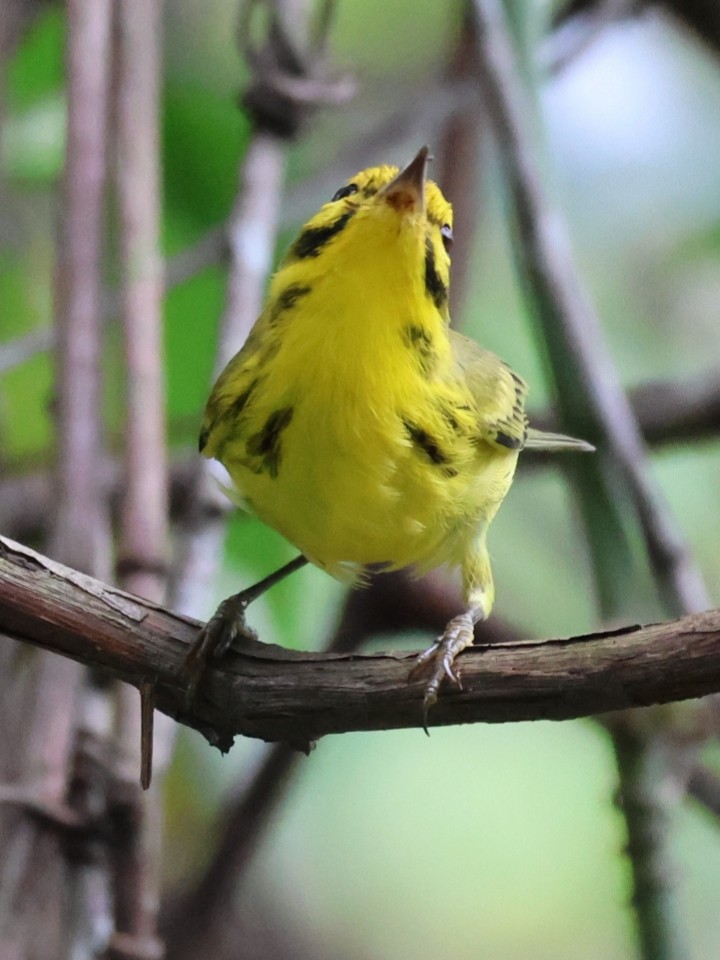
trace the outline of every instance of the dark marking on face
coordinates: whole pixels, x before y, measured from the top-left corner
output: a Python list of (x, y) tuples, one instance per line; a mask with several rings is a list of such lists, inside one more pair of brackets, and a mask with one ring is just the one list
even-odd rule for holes
[(426, 245), (425, 268), (425, 275), (424, 279), (426, 291), (431, 298), (438, 309), (442, 309), (447, 304), (447, 289), (436, 269), (434, 248), (429, 238), (426, 238)]
[(281, 458), (281, 434), (291, 421), (294, 411), (292, 407), (287, 407), (271, 413), (261, 430), (247, 440), (247, 450), (249, 454), (260, 458), (261, 462), (258, 472), (267, 471), (273, 479), (277, 476)]
[(357, 210), (348, 210), (331, 223), (320, 227), (309, 227), (302, 232), (292, 246), (290, 251), (291, 255), (298, 259), (316, 258), (327, 244), (342, 231), (354, 215)]
[(415, 446), (419, 448), (431, 463), (443, 467), (443, 471), (448, 477), (457, 476), (457, 471), (449, 465), (451, 461), (447, 454), (441, 450), (436, 440), (424, 429), (407, 418), (403, 418), (403, 426)]
[(434, 349), (433, 338), (429, 331), (421, 325), (410, 324), (402, 329), (402, 337), (405, 345), (416, 351), (422, 371), (426, 375), (432, 372), (437, 362), (437, 356)]
[(210, 432), (210, 427), (206, 427), (201, 430), (199, 437), (198, 449), (201, 454), (206, 446), (209, 438)]
[(331, 202), (336, 202), (342, 199), (348, 198), (358, 192), (358, 185), (352, 182), (338, 189), (333, 196)]

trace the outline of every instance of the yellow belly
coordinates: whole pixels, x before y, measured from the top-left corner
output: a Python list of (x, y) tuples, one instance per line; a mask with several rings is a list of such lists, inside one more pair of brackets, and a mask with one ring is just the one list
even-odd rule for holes
[[(280, 331), (273, 326), (273, 309), (263, 314), (246, 346), (220, 377), (208, 404), (204, 453), (222, 460), (243, 499), (258, 516), (297, 546), (309, 559), (335, 576), (347, 578), (367, 564), (384, 564), (396, 568), (413, 565), (423, 568), (464, 561), (469, 547), (492, 518), (511, 483), (518, 452), (490, 442), (485, 420), (509, 415), (516, 398), (511, 379), (507, 397), (495, 384), (494, 368), (477, 382), (468, 380), (467, 369), (473, 358), (455, 358), (447, 328), (447, 318), (427, 292), (424, 235), (406, 231), (400, 238), (393, 218), (387, 230), (353, 246), (342, 259), (342, 269), (327, 269), (318, 261), (290, 262), (275, 279), (279, 289), (304, 282), (307, 288)], [(339, 234), (336, 249), (339, 255), (346, 234)], [(307, 276), (316, 263), (317, 276)]]
[(425, 569), (445, 563), (459, 564), (478, 531), (492, 519), (511, 482), (518, 453), (479, 444), (455, 453), (456, 467), (433, 463), (413, 444), (395, 410), (373, 411), (367, 401), (360, 410), (344, 403), (346, 415), (340, 420), (337, 405), (313, 403), (311, 396), (295, 406), (291, 420), (281, 439), (281, 453), (274, 476), (269, 471), (253, 472), (240, 459), (223, 458), (238, 491), (260, 518), (279, 531), (312, 561), (340, 579), (352, 578), (362, 566), (383, 563), (394, 569), (412, 565)]

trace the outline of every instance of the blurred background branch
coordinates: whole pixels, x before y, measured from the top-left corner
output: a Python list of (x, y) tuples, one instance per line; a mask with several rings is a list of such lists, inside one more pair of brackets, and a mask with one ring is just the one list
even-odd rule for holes
[[(598, 446), (598, 458), (605, 463), (578, 463), (574, 472), (575, 488), (579, 495), (604, 616), (616, 619), (627, 612), (631, 594), (628, 589), (636, 576), (625, 555), (626, 522), (618, 508), (625, 498), (630, 500), (641, 528), (649, 563), (659, 590), (662, 609), (670, 616), (707, 609), (711, 604), (702, 573), (653, 475), (641, 430), (622, 388), (620, 379), (604, 340), (596, 310), (575, 265), (566, 230), (545, 189), (532, 138), (525, 97), (501, 0), (473, 0), (487, 97), (505, 173), (516, 234), (514, 250), (531, 309), (539, 320), (564, 426), (573, 434), (590, 437)], [(627, 852), (633, 872), (633, 901), (641, 956), (648, 960), (681, 960), (689, 955), (688, 934), (681, 919), (683, 912), (671, 872), (665, 867), (669, 857), (668, 803), (664, 802), (669, 729), (663, 730), (660, 722), (652, 729), (633, 715), (623, 724), (611, 726), (628, 838)], [(605, 3), (600, 6), (608, 22), (631, 11), (628, 4)]]

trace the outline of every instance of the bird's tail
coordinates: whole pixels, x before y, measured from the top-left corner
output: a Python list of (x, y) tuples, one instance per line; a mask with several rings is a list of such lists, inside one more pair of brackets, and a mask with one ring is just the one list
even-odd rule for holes
[(569, 451), (584, 452), (593, 452), (596, 448), (588, 442), (561, 434), (546, 432), (536, 429), (528, 428), (524, 449), (545, 452)]

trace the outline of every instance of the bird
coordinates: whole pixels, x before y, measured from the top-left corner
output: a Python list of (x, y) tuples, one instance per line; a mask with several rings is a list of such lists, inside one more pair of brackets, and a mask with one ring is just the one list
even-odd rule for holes
[(445, 680), (460, 687), (456, 657), (473, 642), (475, 624), (491, 615), (495, 592), (486, 539), (489, 526), (510, 489), (520, 452), (527, 449), (588, 451), (594, 448), (580, 439), (531, 429), (525, 412), (527, 384), (506, 362), (450, 327), (449, 297), (453, 211), (437, 184), (428, 178), (429, 150), (425, 145), (403, 170), (387, 164), (366, 169), (349, 179), (301, 229), (271, 280), (266, 304), (243, 346), (222, 371), (207, 401), (199, 445), (202, 455), (222, 462), (232, 482), (232, 497), (302, 551), (297, 558), (256, 585), (226, 599), (201, 632), (185, 663), (189, 686), (193, 690), (209, 659), (220, 657), (237, 636), (247, 635), (246, 605), (279, 580), (309, 561), (341, 581), (361, 586), (368, 572), (410, 568), (419, 575), (442, 565), (461, 571), (463, 604), (441, 635), (417, 657), (409, 677), (426, 676), (422, 700), (423, 726)]

